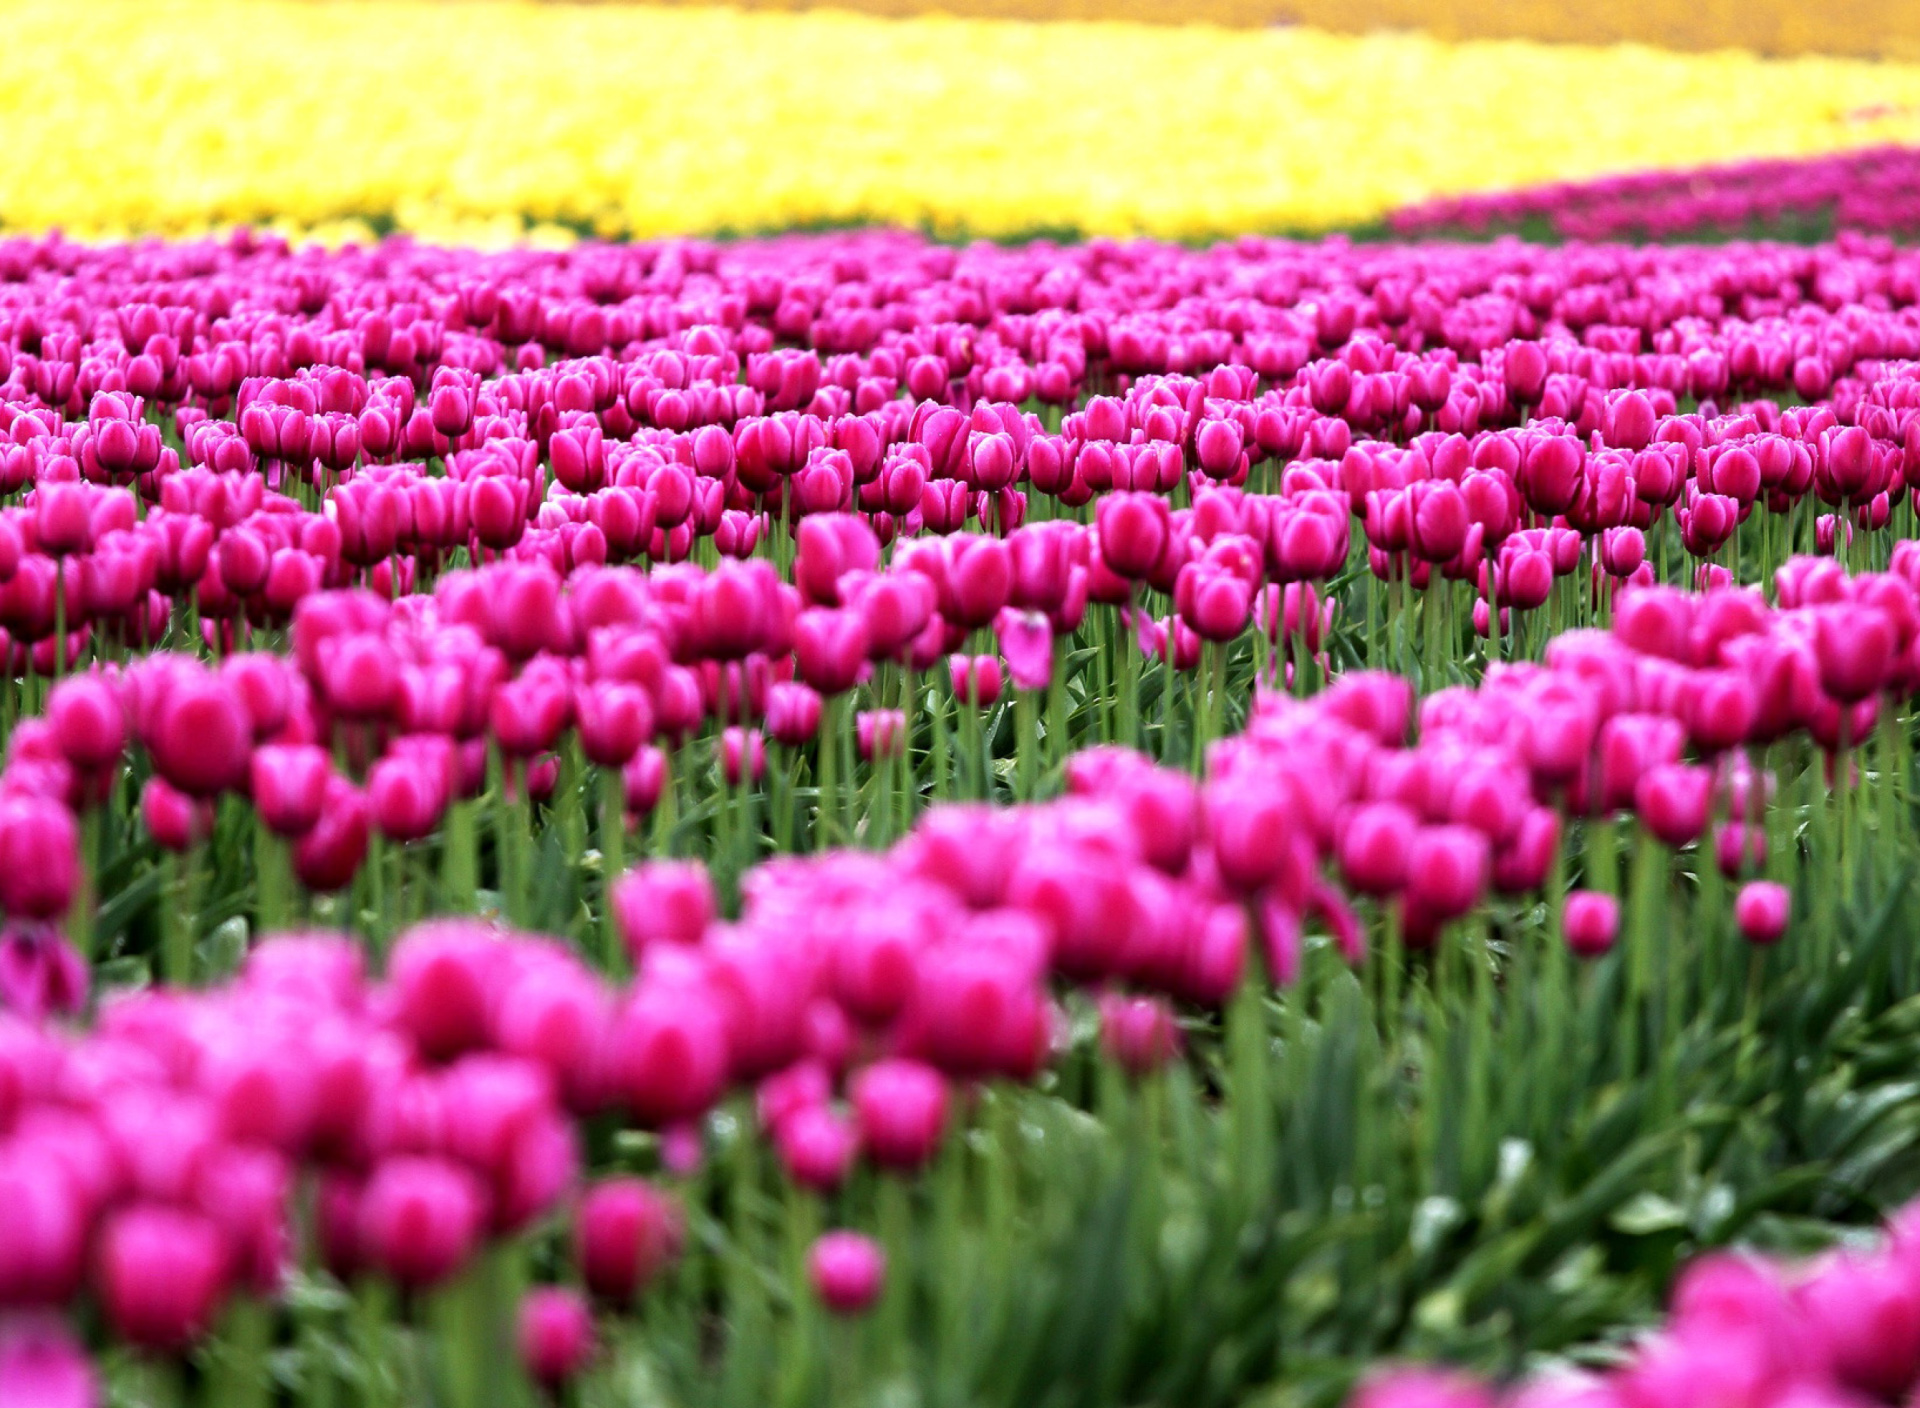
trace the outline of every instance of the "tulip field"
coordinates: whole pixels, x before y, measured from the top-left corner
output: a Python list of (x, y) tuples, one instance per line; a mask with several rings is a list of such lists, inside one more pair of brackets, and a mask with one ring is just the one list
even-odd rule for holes
[[(1920, 125), (1920, 67), (1420, 38), (605, 7), (172, 2), (10, 7), (0, 104), (0, 502), (0, 1408), (1859, 1408), (1920, 1403)], [(1547, 90), (1527, 132), (1488, 124)], [(1383, 71), (1399, 106), (1353, 85)]]

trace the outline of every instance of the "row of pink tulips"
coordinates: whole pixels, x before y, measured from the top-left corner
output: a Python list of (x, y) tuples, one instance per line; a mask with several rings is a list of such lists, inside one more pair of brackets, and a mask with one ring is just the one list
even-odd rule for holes
[(1780, 237), (1803, 237), (1837, 230), (1907, 237), (1920, 225), (1920, 159), (1910, 147), (1881, 147), (1809, 158), (1760, 159), (1709, 167), (1630, 173), (1581, 182), (1560, 182), (1522, 190), (1432, 200), (1397, 212), (1388, 222), (1399, 235), (1412, 236), (1448, 231), (1485, 235), (1494, 231), (1542, 228), (1562, 238), (1586, 240), (1693, 239), (1759, 233)]

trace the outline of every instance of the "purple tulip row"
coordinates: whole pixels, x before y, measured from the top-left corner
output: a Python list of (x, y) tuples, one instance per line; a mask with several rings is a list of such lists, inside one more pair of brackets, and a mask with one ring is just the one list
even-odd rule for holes
[(1435, 199), (1397, 212), (1388, 223), (1403, 237), (1456, 231), (1481, 236), (1498, 231), (1543, 228), (1562, 238), (1600, 241), (1645, 238), (1669, 240), (1760, 233), (1778, 235), (1837, 230), (1910, 237), (1920, 226), (1920, 152), (1904, 147), (1882, 147), (1809, 158), (1762, 159), (1709, 167), (1631, 173), (1578, 182), (1560, 182), (1516, 191)]
[[(415, 249), (298, 257), (267, 241), (83, 252), (54, 242), (6, 247), (22, 279), (0, 296), (0, 486), (22, 498), (0, 515), (0, 614), (17, 672), (56, 676), (84, 654), (120, 655), (184, 633), (222, 651), (283, 627), (310, 594), (358, 583), (389, 599), (435, 588), (458, 566), (500, 562), (561, 574), (609, 563), (768, 558), (817, 607), (845, 607), (827, 586), (837, 560), (877, 570), (885, 553), (930, 581), (874, 587), (894, 619), (867, 634), (873, 660), (948, 654), (1011, 606), (1018, 638), (1076, 628), (1087, 599), (1127, 607), (1134, 630), (1183, 667), (1257, 617), (1271, 643), (1314, 643), (1327, 629), (1319, 589), (1348, 564), (1357, 523), (1374, 577), (1427, 592), (1437, 573), (1476, 598), (1467, 616), (1497, 655), (1526, 612), (1553, 602), (1555, 625), (1602, 615), (1619, 582), (1677, 578), (1676, 543), (1713, 583), (1766, 575), (1793, 550), (1881, 554), (1853, 540), (1895, 522), (1920, 462), (1913, 355), (1920, 352), (1920, 265), (1897, 253), (1844, 247), (1646, 253), (1401, 247), (1374, 253), (1247, 241), (1201, 253), (1123, 246), (954, 253), (886, 235), (720, 247), (686, 245), (492, 258)], [(810, 522), (837, 514), (866, 522), (815, 534), (814, 568), (793, 561)], [(724, 633), (681, 644), (679, 664), (738, 648)], [(1014, 551), (967, 566), (975, 523)], [(1365, 593), (1371, 622), (1393, 609), (1386, 588)], [(1135, 607), (1173, 607), (1152, 624)], [(1779, 410), (1786, 391), (1814, 404)]]

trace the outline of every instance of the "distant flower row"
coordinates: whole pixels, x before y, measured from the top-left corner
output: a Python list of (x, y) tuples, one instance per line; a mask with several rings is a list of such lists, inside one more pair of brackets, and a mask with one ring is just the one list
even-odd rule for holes
[[(1187, 0), (1176, 6), (1160, 0), (868, 0), (839, 0), (839, 8), (895, 17), (917, 16), (932, 10), (984, 19), (1098, 20), (1219, 25), (1252, 28), (1296, 23), (1355, 35), (1386, 30), (1419, 30), (1443, 39), (1529, 39), (1563, 44), (1573, 39), (1592, 44), (1632, 43), (1689, 51), (1741, 49), (1772, 55), (1817, 54), (1909, 59), (1920, 53), (1920, 11), (1905, 0), (1833, 0), (1816, 7), (1793, 0), (1749, 0), (1737, 6), (1675, 5), (1649, 0), (1506, 0), (1495, 6), (1480, 0)], [(799, 9), (803, 0), (744, 0), (749, 8)]]
[(1775, 63), (1732, 52), (1690, 55), (1518, 43), (1448, 43), (1415, 35), (1343, 37), (1303, 28), (1252, 32), (1100, 22), (1048, 30), (1007, 22), (610, 6), (489, 7), (484, 20), (427, 0), (358, 7), (191, 0), (169, 6), (1, 4), (0, 108), (10, 131), (46, 134), (0, 150), (0, 223), (22, 230), (177, 232), (241, 221), (388, 221), (429, 234), (520, 235), (532, 224), (644, 236), (883, 221), (995, 236), (1052, 229), (1175, 237), (1363, 226), (1417, 200), (1610, 173), (1920, 140), (1920, 67), (1807, 58)]
[(1402, 234), (1522, 232), (1592, 240), (1699, 238), (1757, 233), (1815, 235), (1836, 228), (1911, 236), (1920, 229), (1920, 148), (1882, 147), (1807, 159), (1755, 160), (1695, 169), (1644, 172), (1579, 182), (1560, 182), (1509, 192), (1440, 198), (1401, 211), (1390, 222)]

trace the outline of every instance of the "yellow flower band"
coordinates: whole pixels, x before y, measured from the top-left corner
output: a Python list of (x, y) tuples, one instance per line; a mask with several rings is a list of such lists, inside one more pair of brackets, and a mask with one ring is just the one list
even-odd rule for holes
[(1920, 66), (1492, 42), (1449, 43), (1420, 35), (1338, 36), (1312, 30), (1072, 24), (521, 3), (304, 3), (300, 0), (110, 0), (99, 5), (1, 4), (0, 225), (98, 235), (276, 221), (306, 230), (345, 220), (492, 241), (575, 229), (641, 237), (879, 221), (997, 237), (1048, 231), (1196, 238), (1237, 231), (1312, 231), (1369, 224), (1414, 201), (1610, 172), (1920, 140)]

